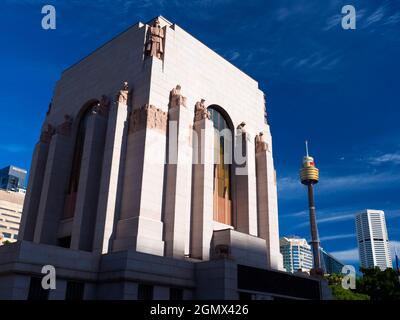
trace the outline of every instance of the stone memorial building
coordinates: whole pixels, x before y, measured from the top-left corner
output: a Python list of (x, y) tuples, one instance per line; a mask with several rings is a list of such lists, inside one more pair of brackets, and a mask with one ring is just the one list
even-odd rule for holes
[[(176, 25), (160, 16), (145, 24), (136, 24), (64, 72), (57, 84), (33, 156), (18, 242), (0, 248), (0, 299), (259, 299), (286, 298), (319, 299), (323, 297), (321, 282), (315, 279), (290, 275), (284, 272), (279, 244), (277, 193), (270, 129), (267, 120), (264, 96), (257, 82)], [(43, 266), (54, 266), (56, 273), (56, 289), (44, 290), (41, 284)]]

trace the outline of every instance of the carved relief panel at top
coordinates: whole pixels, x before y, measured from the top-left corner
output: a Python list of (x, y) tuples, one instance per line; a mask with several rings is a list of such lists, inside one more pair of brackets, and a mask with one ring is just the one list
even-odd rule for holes
[(129, 129), (129, 134), (133, 133), (146, 128), (153, 129), (161, 131), (165, 133), (167, 128), (167, 113), (156, 107), (152, 105), (146, 105), (139, 109), (133, 110), (130, 116)]

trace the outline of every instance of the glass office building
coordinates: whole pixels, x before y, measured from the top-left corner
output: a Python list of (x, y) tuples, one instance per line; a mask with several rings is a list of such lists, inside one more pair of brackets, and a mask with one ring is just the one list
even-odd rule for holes
[(321, 266), (324, 271), (325, 274), (341, 274), (344, 264), (320, 247)]
[(19, 168), (11, 165), (6, 167), (2, 169), (0, 169), (0, 189), (8, 190), (17, 192), (20, 191), (24, 192), (26, 189), (26, 181), (27, 171), (24, 169)]

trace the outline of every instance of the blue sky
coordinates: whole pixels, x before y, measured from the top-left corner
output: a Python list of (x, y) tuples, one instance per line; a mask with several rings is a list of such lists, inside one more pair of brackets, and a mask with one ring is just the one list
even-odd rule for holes
[[(1, 109), (0, 144), (0, 167), (12, 164), (29, 169), (33, 147), (38, 138), (40, 129), (54, 86), (62, 71), (137, 21), (145, 22), (160, 14), (183, 28), (257, 80), (267, 96), (268, 113), (274, 141), (274, 152), (278, 181), (281, 235), (297, 235), (309, 238), (306, 191), (298, 181), (298, 171), (304, 152), (304, 140), (309, 138), (311, 151), (320, 170), (321, 180), (316, 189), (317, 212), (322, 246), (347, 262), (356, 263), (357, 257), (354, 221), (354, 213), (365, 208), (385, 209), (390, 239), (400, 247), (400, 131), (399, 127), (400, 21), (400, 2), (383, 0), (358, 1), (354, 0), (297, 0), (245, 1), (227, 0), (187, 1), (57, 0), (38, 1), (32, 0), (2, 0), (0, 14), (0, 60), (2, 75), (0, 79)], [(55, 5), (57, 12), (57, 30), (45, 32), (41, 27), (41, 7), (46, 4)], [(357, 30), (343, 30), (341, 26), (341, 7), (347, 4), (353, 4), (357, 12)]]

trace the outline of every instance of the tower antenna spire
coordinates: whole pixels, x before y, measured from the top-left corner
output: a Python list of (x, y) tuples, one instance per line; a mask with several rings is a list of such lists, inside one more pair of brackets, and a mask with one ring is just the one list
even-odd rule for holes
[(305, 140), (305, 144), (306, 152), (307, 157), (309, 157), (308, 144), (308, 140)]

